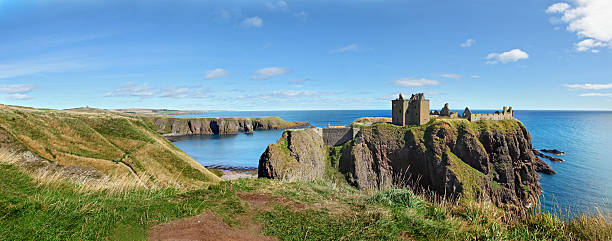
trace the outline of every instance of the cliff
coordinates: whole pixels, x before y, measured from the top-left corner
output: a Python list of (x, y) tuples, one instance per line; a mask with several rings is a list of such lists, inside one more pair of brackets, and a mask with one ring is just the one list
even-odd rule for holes
[[(402, 127), (384, 123), (368, 126), (360, 126), (361, 130), (355, 139), (333, 149), (339, 152), (329, 152), (324, 163), (313, 166), (309, 164), (314, 160), (320, 160), (319, 154), (313, 155), (312, 146), (320, 146), (318, 142), (308, 144), (311, 149), (309, 156), (298, 155), (296, 151), (300, 149), (300, 144), (306, 141), (304, 134), (316, 139), (310, 131), (298, 130), (287, 131), (278, 143), (270, 145), (260, 160), (260, 177), (284, 179), (295, 169), (287, 169), (286, 166), (302, 166), (312, 168), (313, 175), (299, 174), (310, 179), (318, 177), (328, 163), (344, 175), (349, 184), (361, 189), (384, 189), (392, 187), (407, 186), (432, 190), (440, 195), (452, 198), (482, 199), (491, 200), (500, 207), (524, 209), (532, 204), (541, 194), (537, 171), (546, 170), (550, 168), (534, 155), (529, 131), (518, 121), (514, 120), (469, 122), (464, 120), (434, 120), (426, 125)], [(290, 143), (287, 149), (273, 147), (285, 142)], [(294, 141), (297, 136), (300, 141)], [(286, 158), (298, 156), (301, 158)]]
[(275, 144), (270, 144), (260, 158), (258, 169), (258, 176), (278, 179), (288, 181), (310, 181), (323, 178), (326, 166), (327, 151), (328, 147), (325, 146), (323, 138), (312, 129), (303, 129), (301, 130), (289, 130), (284, 132), (282, 137)]
[(120, 115), (105, 111), (88, 113), (76, 111), (40, 110), (31, 108), (0, 105), (0, 148), (12, 151), (21, 155), (24, 163), (34, 163), (39, 166), (45, 166), (47, 170), (80, 170), (84, 173), (92, 171), (112, 180), (121, 181), (133, 181), (148, 187), (179, 186), (194, 187), (218, 182), (222, 180), (176, 147), (153, 129), (153, 125), (135, 117)]
[(158, 132), (166, 136), (199, 135), (222, 134), (236, 134), (239, 132), (244, 132), (249, 133), (258, 130), (282, 129), (302, 127), (308, 127), (311, 125), (306, 122), (286, 121), (278, 117), (179, 117), (157, 116), (150, 117), (144, 116), (140, 116), (140, 118), (153, 124)]

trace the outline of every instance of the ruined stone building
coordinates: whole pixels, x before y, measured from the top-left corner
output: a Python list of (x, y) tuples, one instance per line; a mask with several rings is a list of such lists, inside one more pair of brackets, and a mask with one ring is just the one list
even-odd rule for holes
[(494, 113), (478, 114), (474, 114), (466, 107), (462, 115), (460, 117), (457, 112), (451, 112), (447, 102), (440, 111), (435, 110), (430, 112), (429, 105), (429, 100), (425, 98), (423, 93), (417, 93), (419, 94), (414, 94), (406, 101), (400, 93), (399, 98), (392, 100), (392, 123), (399, 126), (412, 125), (421, 125), (427, 123), (432, 118), (440, 117), (449, 118), (464, 118), (472, 122), (483, 120), (492, 120), (496, 121), (503, 120), (509, 120), (514, 119), (514, 112), (511, 107), (508, 108), (504, 106), (502, 111), (497, 111)]
[(466, 107), (462, 115), (462, 117), (467, 119), (472, 122), (474, 122), (480, 120), (509, 120), (514, 119), (514, 112), (512, 108), (512, 107), (507, 108), (505, 105), (502, 110), (502, 112), (497, 111), (494, 113), (478, 114), (474, 114)]
[(410, 99), (407, 100), (406, 101), (400, 93), (399, 98), (392, 100), (392, 122), (393, 124), (402, 126), (407, 125), (420, 125), (424, 124), (428, 122), (430, 118), (429, 113), (429, 100), (425, 98), (423, 93), (419, 93), (417, 94), (413, 94)]

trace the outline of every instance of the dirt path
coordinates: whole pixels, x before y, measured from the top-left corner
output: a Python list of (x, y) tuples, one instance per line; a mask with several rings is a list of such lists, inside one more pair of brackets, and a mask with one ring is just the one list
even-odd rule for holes
[(241, 200), (246, 201), (249, 205), (248, 212), (235, 218), (241, 223), (235, 227), (231, 227), (213, 213), (208, 210), (198, 216), (176, 220), (172, 222), (158, 225), (149, 230), (149, 240), (228, 240), (232, 241), (245, 240), (276, 240), (276, 238), (261, 234), (262, 226), (254, 221), (253, 216), (259, 212), (270, 210), (269, 203), (274, 200), (270, 195), (254, 193), (242, 193), (237, 195)]

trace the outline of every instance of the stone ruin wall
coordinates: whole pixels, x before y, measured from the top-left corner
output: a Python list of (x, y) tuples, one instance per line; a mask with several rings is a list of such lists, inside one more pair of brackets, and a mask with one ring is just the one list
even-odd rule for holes
[(318, 127), (314, 128), (315, 132), (322, 136), (323, 140), (326, 145), (333, 146), (341, 145), (351, 140), (356, 136), (359, 131), (359, 128), (349, 127), (330, 127), (324, 128)]
[(468, 119), (473, 122), (481, 120), (492, 120), (496, 121), (503, 120), (510, 120), (514, 119), (514, 117), (513, 113), (489, 113), (485, 114), (471, 114), (471, 118)]

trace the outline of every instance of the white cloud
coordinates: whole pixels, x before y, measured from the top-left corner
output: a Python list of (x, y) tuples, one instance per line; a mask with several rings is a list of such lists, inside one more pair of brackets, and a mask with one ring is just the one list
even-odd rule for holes
[(608, 46), (608, 44), (597, 40), (591, 39), (585, 39), (575, 44), (576, 46), (576, 50), (581, 52), (591, 50), (591, 52), (597, 53), (600, 51), (599, 50), (595, 48)]
[(471, 75), (470, 77), (474, 79), (477, 79), (481, 77), (478, 75)]
[(468, 39), (462, 43), (461, 42), (460, 46), (465, 48), (467, 47), (471, 47), (476, 41), (473, 39), (470, 38)]
[(17, 93), (15, 94), (8, 95), (4, 97), (5, 99), (20, 100), (26, 100), (33, 99), (33, 97), (29, 95)]
[(331, 50), (330, 53), (340, 53), (352, 51), (352, 52), (356, 52), (362, 50), (358, 44), (351, 44), (349, 45), (335, 49)]
[(170, 87), (164, 89), (159, 92), (159, 97), (166, 98), (204, 98), (207, 96), (201, 91), (203, 90), (199, 87), (192, 88), (188, 87), (180, 87), (178, 88)]
[(287, 11), (288, 9), (288, 5), (286, 1), (282, 0), (277, 0), (275, 1), (274, 1), (266, 3), (266, 6), (271, 10), (276, 10)]
[(612, 89), (612, 83), (608, 84), (594, 84), (587, 83), (583, 84), (568, 84), (562, 85), (570, 89), (582, 89), (595, 90), (608, 89)]
[(27, 93), (31, 91), (37, 87), (35, 85), (27, 84), (17, 84), (15, 85), (0, 85), (0, 93), (17, 94), (15, 93), (20, 94)]
[(500, 53), (491, 53), (485, 58), (488, 59), (487, 64), (496, 64), (499, 62), (504, 63), (515, 62), (522, 59), (526, 59), (530, 56), (527, 53), (519, 49), (513, 49), (511, 50), (506, 52)]
[(263, 80), (271, 78), (277, 76), (286, 74), (290, 72), (291, 70), (287, 68), (283, 67), (270, 67), (266, 68), (263, 68), (256, 71), (255, 70), (256, 76), (252, 76), (251, 79), (256, 80)]
[(444, 77), (444, 78), (459, 79), (461, 78), (461, 75), (457, 74), (448, 73), (445, 73), (441, 74), (437, 74), (437, 76)]
[(393, 81), (393, 84), (398, 86), (407, 87), (418, 87), (434, 85), (439, 85), (438, 81), (422, 78), (417, 78), (405, 77), (407, 78), (403, 78)]
[(105, 94), (104, 96), (107, 97), (142, 97), (140, 98), (150, 97), (154, 96), (156, 92), (153, 88), (150, 87), (146, 84), (140, 85), (136, 85), (130, 82), (129, 82), (124, 85), (112, 91)]
[(230, 73), (226, 70), (221, 68), (216, 68), (214, 69), (205, 71), (205, 79), (208, 80), (218, 78), (225, 76), (226, 76)]
[(608, 93), (583, 93), (585, 94), (581, 94), (578, 96), (587, 97), (612, 97), (612, 94)]
[(546, 11), (548, 13), (562, 13), (564, 12), (571, 7), (570, 5), (564, 2), (559, 2), (561, 3), (556, 3), (548, 7)]
[[(588, 42), (580, 41), (576, 46), (577, 51), (584, 51), (595, 48), (606, 47), (612, 47), (612, 1), (608, 0), (576, 0), (573, 7), (566, 3), (557, 3), (550, 6), (546, 11), (548, 13), (555, 13), (562, 14), (561, 20), (567, 24), (567, 30), (576, 33), (580, 39), (590, 40)], [(597, 50), (591, 52), (600, 52)]]
[(253, 17), (247, 18), (242, 21), (242, 25), (249, 27), (254, 27), (258, 28), (263, 26), (263, 21), (260, 17), (257, 16)]

